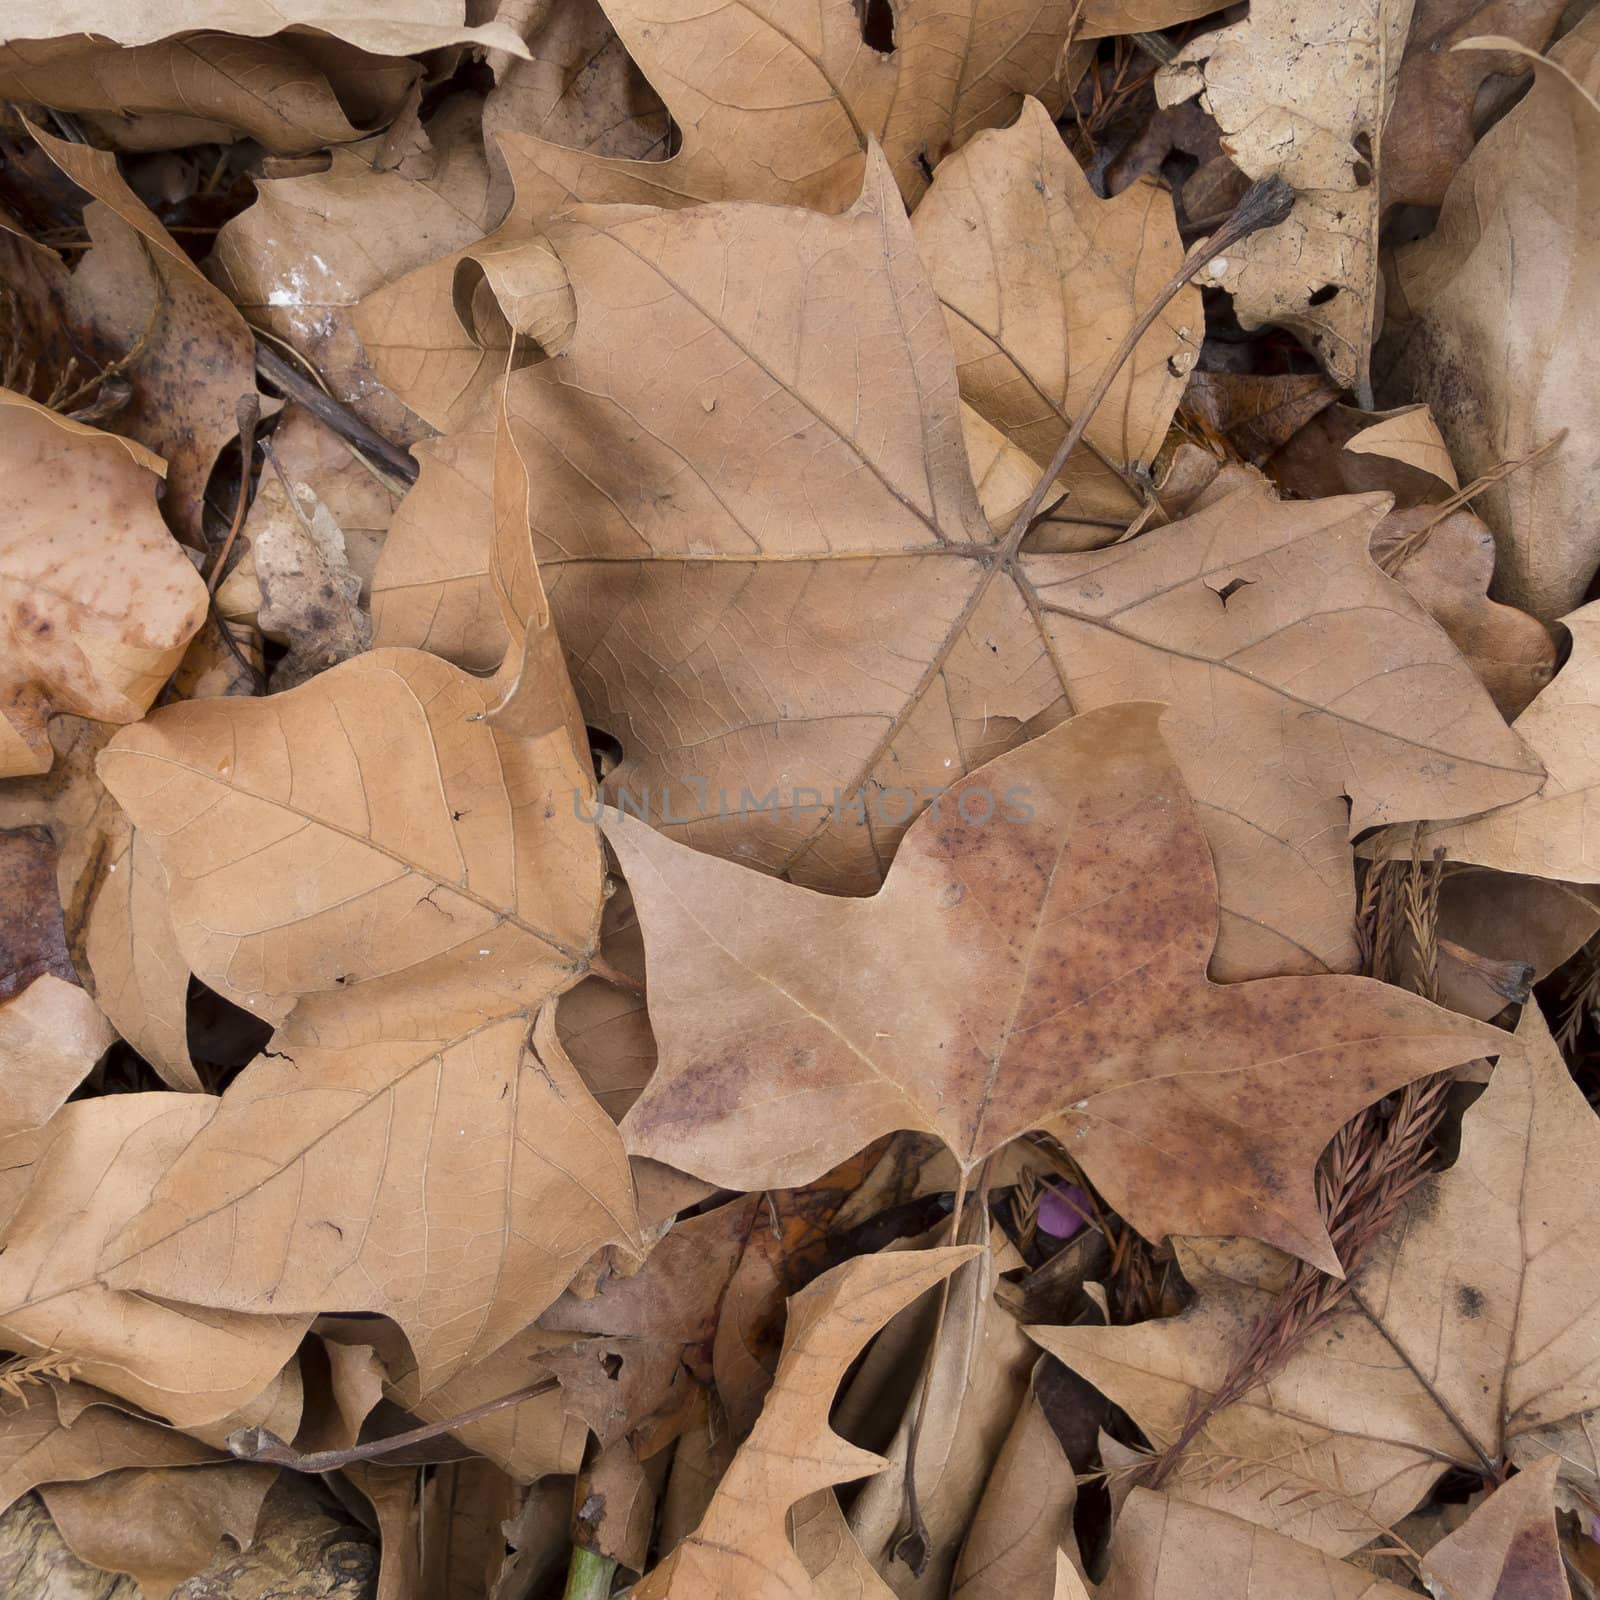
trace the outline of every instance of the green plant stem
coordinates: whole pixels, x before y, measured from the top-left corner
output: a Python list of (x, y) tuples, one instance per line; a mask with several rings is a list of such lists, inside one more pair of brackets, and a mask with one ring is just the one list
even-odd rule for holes
[(562, 1600), (608, 1600), (617, 1562), (574, 1544)]

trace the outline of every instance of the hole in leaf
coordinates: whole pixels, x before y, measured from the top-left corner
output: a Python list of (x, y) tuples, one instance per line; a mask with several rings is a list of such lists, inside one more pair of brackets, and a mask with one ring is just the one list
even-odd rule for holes
[(896, 47), (894, 14), (890, 0), (856, 0), (861, 26), (863, 42), (871, 48), (883, 54), (893, 53)]
[(608, 1352), (601, 1357), (601, 1365), (607, 1378), (614, 1381), (619, 1377), (623, 1364), (623, 1359), (620, 1355), (613, 1352)]
[(624, 749), (620, 741), (607, 731), (590, 725), (586, 727), (596, 778), (602, 780), (620, 765), (624, 756)]
[(1213, 590), (1225, 607), (1229, 598), (1240, 589), (1250, 585), (1252, 581), (1237, 577), (1230, 580), (1220, 588)]
[(1361, 187), (1369, 186), (1372, 181), (1372, 147), (1370, 137), (1364, 132), (1360, 132), (1355, 135), (1353, 142), (1358, 158), (1352, 165), (1352, 174), (1357, 185)]
[(1312, 306), (1321, 306), (1333, 300), (1341, 291), (1339, 285), (1325, 284), (1309, 295), (1308, 304)]

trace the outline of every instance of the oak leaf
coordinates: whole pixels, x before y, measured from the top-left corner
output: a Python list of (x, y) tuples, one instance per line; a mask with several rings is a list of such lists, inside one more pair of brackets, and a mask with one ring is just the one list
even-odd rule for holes
[(1530, 93), (1486, 134), (1451, 185), (1435, 232), (1397, 252), (1398, 291), (1410, 323), (1402, 330), (1401, 375), (1432, 408), (1462, 472), (1473, 477), (1550, 444), (1564, 428), (1565, 440), (1487, 489), (1476, 504), (1500, 543), (1497, 594), (1548, 622), (1581, 605), (1600, 557), (1600, 471), (1600, 405), (1585, 356), (1600, 330), (1591, 286), (1600, 240), (1600, 19), (1590, 13), (1543, 59), (1507, 38), (1474, 39), (1457, 48), (1501, 51), (1535, 69)]
[(1600, 884), (1600, 602), (1595, 602), (1561, 620), (1572, 635), (1572, 652), (1565, 666), (1519, 717), (1514, 727), (1546, 767), (1547, 777), (1537, 793), (1505, 807), (1462, 822), (1395, 831), (1372, 842), (1375, 853), (1410, 854), (1412, 833), (1425, 852), (1441, 848), (1448, 859), (1506, 873), (1519, 873), (1568, 883)]
[(1310, 344), (1340, 387), (1366, 387), (1378, 285), (1379, 183), (1383, 131), (1392, 101), (1414, 0), (1357, 0), (1331, 11), (1301, 6), (1294, 0), (1257, 0), (1246, 19), (1190, 40), (1156, 76), (1157, 95), (1164, 106), (1202, 94), (1234, 161), (1252, 179), (1278, 174), (1298, 191), (1289, 219), (1243, 241), (1210, 265), (1209, 281), (1231, 293), (1236, 314), (1247, 329), (1271, 323), (1290, 327)]
[(154, 503), (163, 465), (139, 446), (67, 419), (9, 390), (0, 392), (0, 465), (9, 488), (0, 546), (0, 608), (6, 645), (0, 688), (0, 776), (48, 771), (54, 757), (44, 724), (60, 711), (118, 723), (136, 722), (157, 694), (205, 615), (205, 586), (164, 525)]
[[(1600, 1127), (1564, 1065), (1536, 1005), (1530, 1003), (1483, 1096), (1465, 1115), (1459, 1160), (1419, 1188), (1399, 1220), (1368, 1255), (1341, 1306), (1265, 1384), (1208, 1419), (1165, 1481), (1172, 1494), (1275, 1529), (1337, 1556), (1347, 1554), (1405, 1515), (1452, 1465), (1495, 1477), (1506, 1463), (1525, 1465), (1553, 1451), (1563, 1457), (1563, 1473), (1591, 1494), (1600, 1477), (1583, 1437), (1600, 1405), (1600, 1353), (1594, 1287), (1600, 1247), (1591, 1224)], [(1217, 1382), (1268, 1296), (1227, 1252), (1188, 1250), (1184, 1266), (1200, 1297), (1180, 1318), (1119, 1328), (1035, 1328), (1039, 1342), (1125, 1407), (1158, 1448), (1174, 1438)]]
[(819, 1490), (882, 1470), (882, 1459), (844, 1441), (827, 1424), (832, 1399), (851, 1362), (890, 1318), (924, 1291), (938, 1284), (973, 1254), (966, 1246), (858, 1257), (840, 1265), (791, 1298), (783, 1351), (772, 1389), (756, 1427), (735, 1456), (698, 1527), (634, 1587), (639, 1600), (773, 1600), (817, 1593), (787, 1534), (786, 1519), (791, 1508)]
[[(1223, 976), (1355, 966), (1349, 834), (1389, 820), (1456, 815), (1531, 793), (1539, 776), (1447, 639), (1370, 561), (1366, 541), (1384, 506), (1373, 497), (1294, 505), (1248, 495), (1101, 553), (1037, 556), (996, 541), (972, 487), (948, 338), (883, 162), (875, 158), (860, 202), (845, 216), (746, 206), (579, 211), (549, 228), (576, 301), (576, 326), (563, 352), (512, 375), (504, 394), (513, 437), (528, 467), (536, 552), (587, 722), (619, 740), (625, 757), (609, 780), (695, 844), (822, 887), (866, 892), (877, 884), (907, 822), (934, 791), (1068, 712), (1127, 698), (1160, 698), (1180, 708), (1169, 729), (1188, 783), (1203, 803), (1228, 915), (1216, 971)], [(409, 599), (414, 622), (426, 620), (425, 583)]]
[(825, 896), (688, 849), (610, 810), (603, 825), (627, 876), (645, 933), (651, 1022), (662, 1053), (657, 1072), (621, 1124), (630, 1150), (741, 1190), (802, 1183), (881, 1134), (908, 1127), (937, 1134), (968, 1170), (1030, 1127), (1050, 1126), (1119, 1212), (1149, 1238), (1187, 1229), (1251, 1234), (1337, 1268), (1312, 1192), (1311, 1169), (1324, 1142), (1359, 1107), (1407, 1080), (1493, 1050), (1500, 1035), (1364, 978), (1286, 978), (1217, 987), (1204, 974), (1215, 927), (1214, 884), (1198, 822), (1150, 705), (1123, 705), (1081, 715), (963, 780), (907, 832), (881, 890), (869, 900)]

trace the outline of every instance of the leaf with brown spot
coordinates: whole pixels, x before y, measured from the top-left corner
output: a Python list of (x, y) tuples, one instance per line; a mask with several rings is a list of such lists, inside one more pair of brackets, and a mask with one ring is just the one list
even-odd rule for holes
[(964, 779), (908, 831), (881, 890), (870, 899), (832, 898), (699, 853), (608, 810), (604, 826), (626, 872), (645, 933), (651, 1021), (662, 1053), (656, 1073), (621, 1125), (631, 1150), (735, 1188), (799, 1184), (881, 1134), (908, 1127), (938, 1134), (968, 1170), (1027, 1129), (1049, 1125), (1120, 1213), (1149, 1238), (1180, 1230), (1252, 1234), (1337, 1268), (1312, 1192), (1311, 1168), (1326, 1139), (1359, 1107), (1412, 1078), (1494, 1051), (1500, 1035), (1365, 978), (1290, 978), (1217, 986), (1204, 973), (1215, 931), (1215, 889), (1198, 820), (1150, 705), (1121, 705), (1082, 715)]
[[(1204, 811), (1226, 913), (1218, 976), (1355, 967), (1350, 834), (1386, 820), (1459, 814), (1531, 793), (1539, 774), (1446, 637), (1370, 560), (1366, 541), (1383, 508), (1375, 498), (1286, 505), (1246, 492), (1102, 553), (1007, 556), (986, 523), (971, 481), (951, 347), (885, 167), (876, 160), (859, 204), (843, 217), (755, 206), (580, 211), (550, 227), (577, 305), (575, 333), (561, 354), (512, 374), (505, 391), (509, 426), (526, 465), (538, 564), (587, 723), (617, 737), (625, 755), (608, 783), (698, 846), (828, 889), (868, 892), (878, 884), (909, 819), (943, 786), (1077, 709), (1142, 697), (1174, 703), (1169, 735)], [(421, 584), (410, 600), (422, 618), (431, 603)]]
[[(1266, 1383), (1208, 1419), (1165, 1482), (1171, 1494), (1274, 1529), (1336, 1556), (1352, 1552), (1412, 1509), (1449, 1467), (1493, 1475), (1508, 1463), (1525, 1466), (1554, 1451), (1600, 1407), (1600, 1245), (1592, 1221), (1600, 1156), (1600, 1126), (1566, 1069), (1535, 1003), (1529, 1004), (1482, 1097), (1465, 1115), (1457, 1164), (1418, 1188), (1401, 1216), (1365, 1259), (1348, 1298)], [(1157, 1447), (1173, 1439), (1219, 1380), (1269, 1295), (1239, 1277), (1203, 1268), (1191, 1250), (1183, 1263), (1199, 1298), (1177, 1319), (1116, 1328), (1034, 1328), (1033, 1337), (1125, 1408)], [(1600, 1483), (1591, 1465), (1567, 1452), (1562, 1472), (1589, 1495)]]
[[(75, 978), (56, 890), (57, 849), (45, 831), (37, 827), (0, 832), (0, 899), (8, 910), (0, 929), (0, 1001), (9, 1000), (46, 975), (70, 982)], [(13, 817), (0, 810), (0, 823), (9, 827)]]
[(0, 467), (8, 487), (4, 521), (0, 528), (0, 634), (5, 646), (0, 673), (0, 776), (45, 772), (54, 758), (44, 724), (51, 714), (66, 712), (114, 723), (136, 722), (150, 705), (205, 616), (205, 586), (160, 519), (154, 500), (163, 465), (141, 447), (58, 415), (12, 391), (0, 391)]
[(756, 1427), (735, 1456), (698, 1527), (634, 1587), (638, 1600), (788, 1600), (817, 1593), (788, 1536), (786, 1520), (791, 1509), (814, 1492), (881, 1470), (883, 1461), (841, 1439), (828, 1425), (829, 1407), (847, 1368), (871, 1338), (895, 1313), (972, 1256), (966, 1247), (859, 1257), (830, 1271), (791, 1300), (784, 1349), (772, 1391)]

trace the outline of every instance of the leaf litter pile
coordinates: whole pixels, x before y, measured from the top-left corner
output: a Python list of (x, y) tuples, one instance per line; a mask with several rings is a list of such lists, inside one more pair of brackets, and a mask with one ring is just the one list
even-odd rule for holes
[(1551, 0), (1040, 0), (744, 0), (71, 4), (10, 0), (0, 29), (0, 1580), (7, 1595), (525, 1600), (1302, 1600), (1589, 1600), (1600, 1588), (1600, 638), (1600, 10)]

